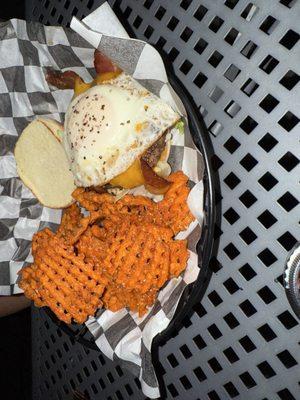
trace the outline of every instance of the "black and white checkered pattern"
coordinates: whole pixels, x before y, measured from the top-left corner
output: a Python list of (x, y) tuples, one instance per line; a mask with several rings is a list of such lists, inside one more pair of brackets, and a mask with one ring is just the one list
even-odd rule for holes
[(30, 250), (32, 235), (38, 230), (48, 226), (54, 228), (61, 220), (61, 210), (52, 210), (41, 206), (30, 191), (24, 186), (18, 177), (13, 153), (18, 136), (29, 122), (37, 116), (51, 117), (61, 121), (72, 95), (72, 91), (63, 91), (50, 88), (45, 80), (45, 67), (53, 67), (59, 69), (71, 69), (77, 72), (86, 79), (90, 79), (93, 65), (93, 47), (71, 30), (58, 27), (45, 27), (39, 24), (16, 20), (11, 20), (0, 24), (0, 58), (0, 186), (0, 295), (6, 295), (15, 294), (20, 292), (17, 282), (17, 273), (23, 265), (31, 262), (31, 255)]
[[(0, 295), (20, 293), (17, 283), (17, 271), (31, 261), (30, 247), (32, 235), (37, 231), (47, 226), (55, 229), (61, 218), (61, 211), (42, 207), (17, 176), (13, 153), (16, 140), (28, 122), (36, 116), (47, 116), (61, 121), (72, 96), (72, 92), (68, 90), (59, 90), (49, 87), (45, 79), (45, 67), (52, 67), (63, 70), (72, 69), (86, 80), (90, 80), (93, 73), (93, 55), (94, 47), (98, 48), (150, 90), (168, 102), (184, 116), (185, 111), (180, 100), (169, 85), (161, 57), (153, 47), (141, 41), (129, 39), (124, 34), (124, 29), (113, 24), (114, 34), (120, 33), (119, 37), (109, 36), (110, 32), (100, 33), (93, 31), (86, 25), (74, 19), (71, 25), (73, 30), (60, 27), (46, 27), (39, 24), (17, 20), (13, 20), (0, 24), (1, 43), (0, 41), (0, 192)], [(182, 293), (187, 285), (196, 280), (199, 271), (196, 245), (201, 233), (203, 192), (202, 178), (203, 170), (202, 156), (195, 149), (187, 125), (184, 134), (174, 132), (169, 161), (173, 170), (181, 169), (188, 175), (193, 186), (189, 200), (189, 205), (199, 222), (192, 223), (188, 231), (179, 233), (178, 238), (188, 238), (188, 245), (190, 256), (187, 268), (183, 276), (172, 280), (160, 291), (156, 302), (149, 313), (142, 319), (124, 309), (116, 313), (105, 310), (99, 310), (95, 317), (89, 319), (87, 324), (102, 352), (110, 358), (121, 362), (141, 380), (143, 392), (150, 398), (159, 398), (159, 388), (151, 358), (151, 347), (154, 337), (166, 328), (173, 316)], [(108, 18), (116, 18), (105, 3), (94, 13), (94, 20), (89, 16), (89, 22), (97, 21), (100, 26), (109, 27)]]

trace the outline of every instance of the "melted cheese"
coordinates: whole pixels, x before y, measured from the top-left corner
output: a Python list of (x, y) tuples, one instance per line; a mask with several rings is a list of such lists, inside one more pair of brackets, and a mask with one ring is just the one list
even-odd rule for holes
[(126, 189), (130, 189), (144, 184), (145, 183), (141, 168), (140, 161), (138, 158), (137, 160), (135, 160), (133, 164), (125, 171), (111, 180), (110, 183), (114, 186), (119, 186)]

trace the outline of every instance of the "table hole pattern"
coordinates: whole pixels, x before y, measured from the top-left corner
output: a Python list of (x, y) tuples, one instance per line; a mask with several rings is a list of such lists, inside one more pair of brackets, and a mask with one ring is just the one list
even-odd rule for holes
[[(129, 24), (137, 37), (151, 43), (165, 53), (174, 66), (174, 71), (188, 90), (202, 114), (214, 147), (213, 167), (221, 182), (216, 194), (216, 203), (221, 206), (221, 218), (217, 223), (218, 253), (213, 255), (210, 266), (214, 273), (203, 302), (194, 305), (192, 316), (184, 320), (180, 331), (175, 332), (159, 349), (159, 356), (168, 398), (192, 399), (205, 398), (211, 399), (252, 398), (264, 400), (276, 398), (287, 400), (298, 398), (299, 384), (296, 372), (299, 367), (299, 325), (284, 295), (282, 271), (288, 252), (299, 238), (299, 125), (300, 114), (298, 105), (299, 95), (299, 0), (274, 0), (271, 8), (267, 1), (257, 0), (185, 0), (174, 2), (154, 0), (109, 0), (117, 15)], [(88, 391), (90, 397), (100, 396), (104, 399), (142, 398), (137, 381), (127, 372), (97, 353), (86, 354), (78, 344), (73, 343), (41, 313), (38, 323), (42, 334), (39, 343), (45, 363), (41, 365), (39, 393), (52, 393), (53, 399), (70, 395), (74, 386)], [(99, 1), (81, 0), (78, 4), (69, 0), (31, 0), (30, 14), (35, 20), (48, 24), (69, 24), (71, 14), (81, 18), (99, 5)], [(83, 357), (81, 361), (72, 357), (75, 351)]]

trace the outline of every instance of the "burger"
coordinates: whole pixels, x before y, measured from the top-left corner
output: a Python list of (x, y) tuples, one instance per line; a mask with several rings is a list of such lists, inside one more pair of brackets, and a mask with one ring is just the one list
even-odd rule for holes
[(143, 185), (150, 193), (161, 194), (168, 190), (169, 183), (166, 177), (171, 172), (167, 161), (169, 154), (172, 129), (181, 127), (181, 116), (166, 103), (120, 69), (96, 49), (94, 61), (97, 76), (92, 82), (86, 83), (75, 73), (71, 71), (64, 72), (48, 71), (47, 78), (48, 83), (62, 89), (74, 89), (74, 94), (65, 116), (64, 126), (50, 119), (36, 119), (22, 133), (16, 145), (15, 154), (18, 172), (22, 180), (34, 193), (43, 205), (56, 208), (67, 207), (72, 201), (72, 191), (77, 187), (93, 188), (100, 191), (112, 189), (127, 190)]

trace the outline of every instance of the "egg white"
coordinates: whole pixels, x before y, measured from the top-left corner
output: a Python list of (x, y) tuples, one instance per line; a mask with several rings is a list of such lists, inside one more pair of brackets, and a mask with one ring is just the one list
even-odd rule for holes
[(65, 121), (65, 129), (63, 143), (70, 162), (71, 168), (77, 185), (86, 187), (94, 185), (103, 185), (124, 171), (171, 126), (177, 121), (180, 117), (170, 106), (144, 88), (130, 76), (123, 73), (115, 79), (93, 87), (75, 98), (71, 103), (67, 111)]

